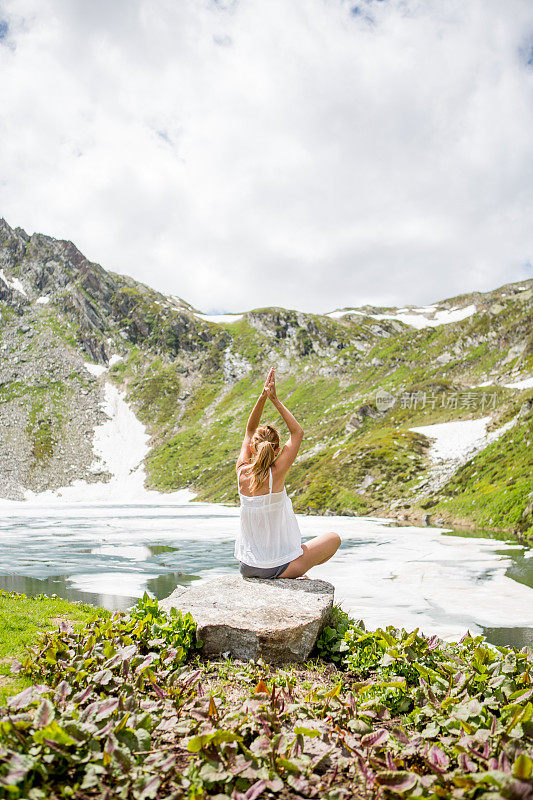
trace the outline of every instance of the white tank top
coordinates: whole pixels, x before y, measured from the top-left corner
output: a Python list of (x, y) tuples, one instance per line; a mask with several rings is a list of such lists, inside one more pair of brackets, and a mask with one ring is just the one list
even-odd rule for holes
[[(238, 484), (240, 503), (240, 530), (236, 540), (234, 554), (239, 561), (250, 566), (265, 568), (280, 566), (293, 560), (302, 554), (301, 534), (291, 501), (284, 488), (281, 492), (272, 493), (272, 470), (269, 469), (269, 494), (250, 497), (242, 494)], [(239, 478), (242, 467), (238, 471)]]

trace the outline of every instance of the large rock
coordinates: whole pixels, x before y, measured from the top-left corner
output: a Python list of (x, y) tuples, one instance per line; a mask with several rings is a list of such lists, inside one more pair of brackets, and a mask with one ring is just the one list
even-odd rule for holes
[(272, 664), (301, 662), (307, 659), (320, 632), (329, 619), (333, 605), (334, 587), (327, 582), (307, 579), (284, 579), (266, 580), (238, 576), (219, 577), (192, 588), (179, 587), (167, 598), (160, 602), (160, 606), (167, 611), (172, 607), (191, 613), (197, 624), (197, 636), (203, 642), (202, 651), (206, 656), (228, 652), (236, 658), (244, 660), (261, 658)]

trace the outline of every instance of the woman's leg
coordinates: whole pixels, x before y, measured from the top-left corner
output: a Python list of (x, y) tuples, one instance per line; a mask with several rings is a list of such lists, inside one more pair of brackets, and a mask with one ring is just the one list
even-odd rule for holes
[(286, 569), (279, 577), (282, 578), (296, 578), (302, 576), (312, 567), (325, 562), (333, 556), (341, 544), (341, 538), (337, 533), (329, 532), (320, 535), (302, 546), (304, 552), (296, 559), (292, 561)]

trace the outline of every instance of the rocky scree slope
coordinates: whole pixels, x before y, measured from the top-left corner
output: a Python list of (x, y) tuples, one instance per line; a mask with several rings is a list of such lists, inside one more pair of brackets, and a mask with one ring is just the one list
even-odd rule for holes
[[(236, 503), (234, 464), (247, 414), (269, 365), (277, 366), (280, 397), (289, 402), (304, 424), (307, 436), (287, 487), (297, 510), (309, 513), (373, 514), (410, 519), (465, 523), (526, 534), (533, 526), (531, 440), (533, 391), (527, 380), (533, 373), (533, 280), (511, 284), (491, 292), (462, 295), (424, 308), (349, 308), (320, 315), (270, 307), (229, 316), (206, 318), (180, 298), (166, 296), (132, 279), (111, 273), (86, 259), (72, 243), (14, 229), (0, 221), (0, 496), (18, 498), (28, 489), (58, 488), (77, 478), (106, 480), (93, 461), (92, 440), (94, 427), (102, 418), (102, 383), (83, 366), (88, 360), (106, 368), (105, 377), (121, 388), (152, 436), (146, 466), (149, 486), (164, 491), (190, 486), (201, 498)], [(473, 447), (435, 462), (432, 433), (411, 430), (435, 424), (482, 419), (492, 443), (484, 436)]]

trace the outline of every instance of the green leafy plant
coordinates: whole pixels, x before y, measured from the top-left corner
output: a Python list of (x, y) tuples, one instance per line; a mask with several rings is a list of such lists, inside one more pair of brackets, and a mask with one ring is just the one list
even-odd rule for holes
[(323, 629), (316, 643), (316, 648), (321, 658), (339, 663), (343, 660), (347, 645), (344, 640), (345, 634), (353, 625), (353, 620), (338, 606), (334, 606), (329, 624)]
[(162, 612), (156, 600), (146, 597), (129, 613), (90, 620), (77, 632), (66, 622), (57, 630), (44, 634), (18, 669), (35, 681), (0, 709), (0, 798), (23, 799), (113, 797), (129, 800), (198, 800), (210, 797), (253, 800), (261, 796), (302, 797), (341, 800), (357, 797), (387, 800), (393, 797), (526, 800), (533, 792), (533, 658), (530, 649), (492, 648), (478, 635), (453, 643), (392, 627), (368, 631), (337, 608), (319, 643), (326, 661), (277, 669), (259, 660), (245, 663), (227, 658), (209, 661), (198, 658), (194, 622), (189, 615)]
[(145, 755), (150, 751), (152, 731), (178, 710), (191, 691), (189, 685), (178, 681), (186, 658), (198, 645), (195, 639), (196, 626), (191, 616), (172, 609), (170, 615), (162, 612), (157, 602), (146, 595), (129, 614), (118, 614), (110, 618), (96, 617), (77, 631), (67, 622), (61, 622), (57, 630), (42, 634), (23, 661), (14, 663), (12, 670), (32, 678), (34, 684), (8, 700), (8, 707), (0, 713), (0, 796), (41, 798), (48, 797), (52, 788), (62, 796), (97, 787), (104, 778), (120, 797), (129, 797), (132, 791), (140, 798), (155, 797), (152, 768), (146, 770)]

